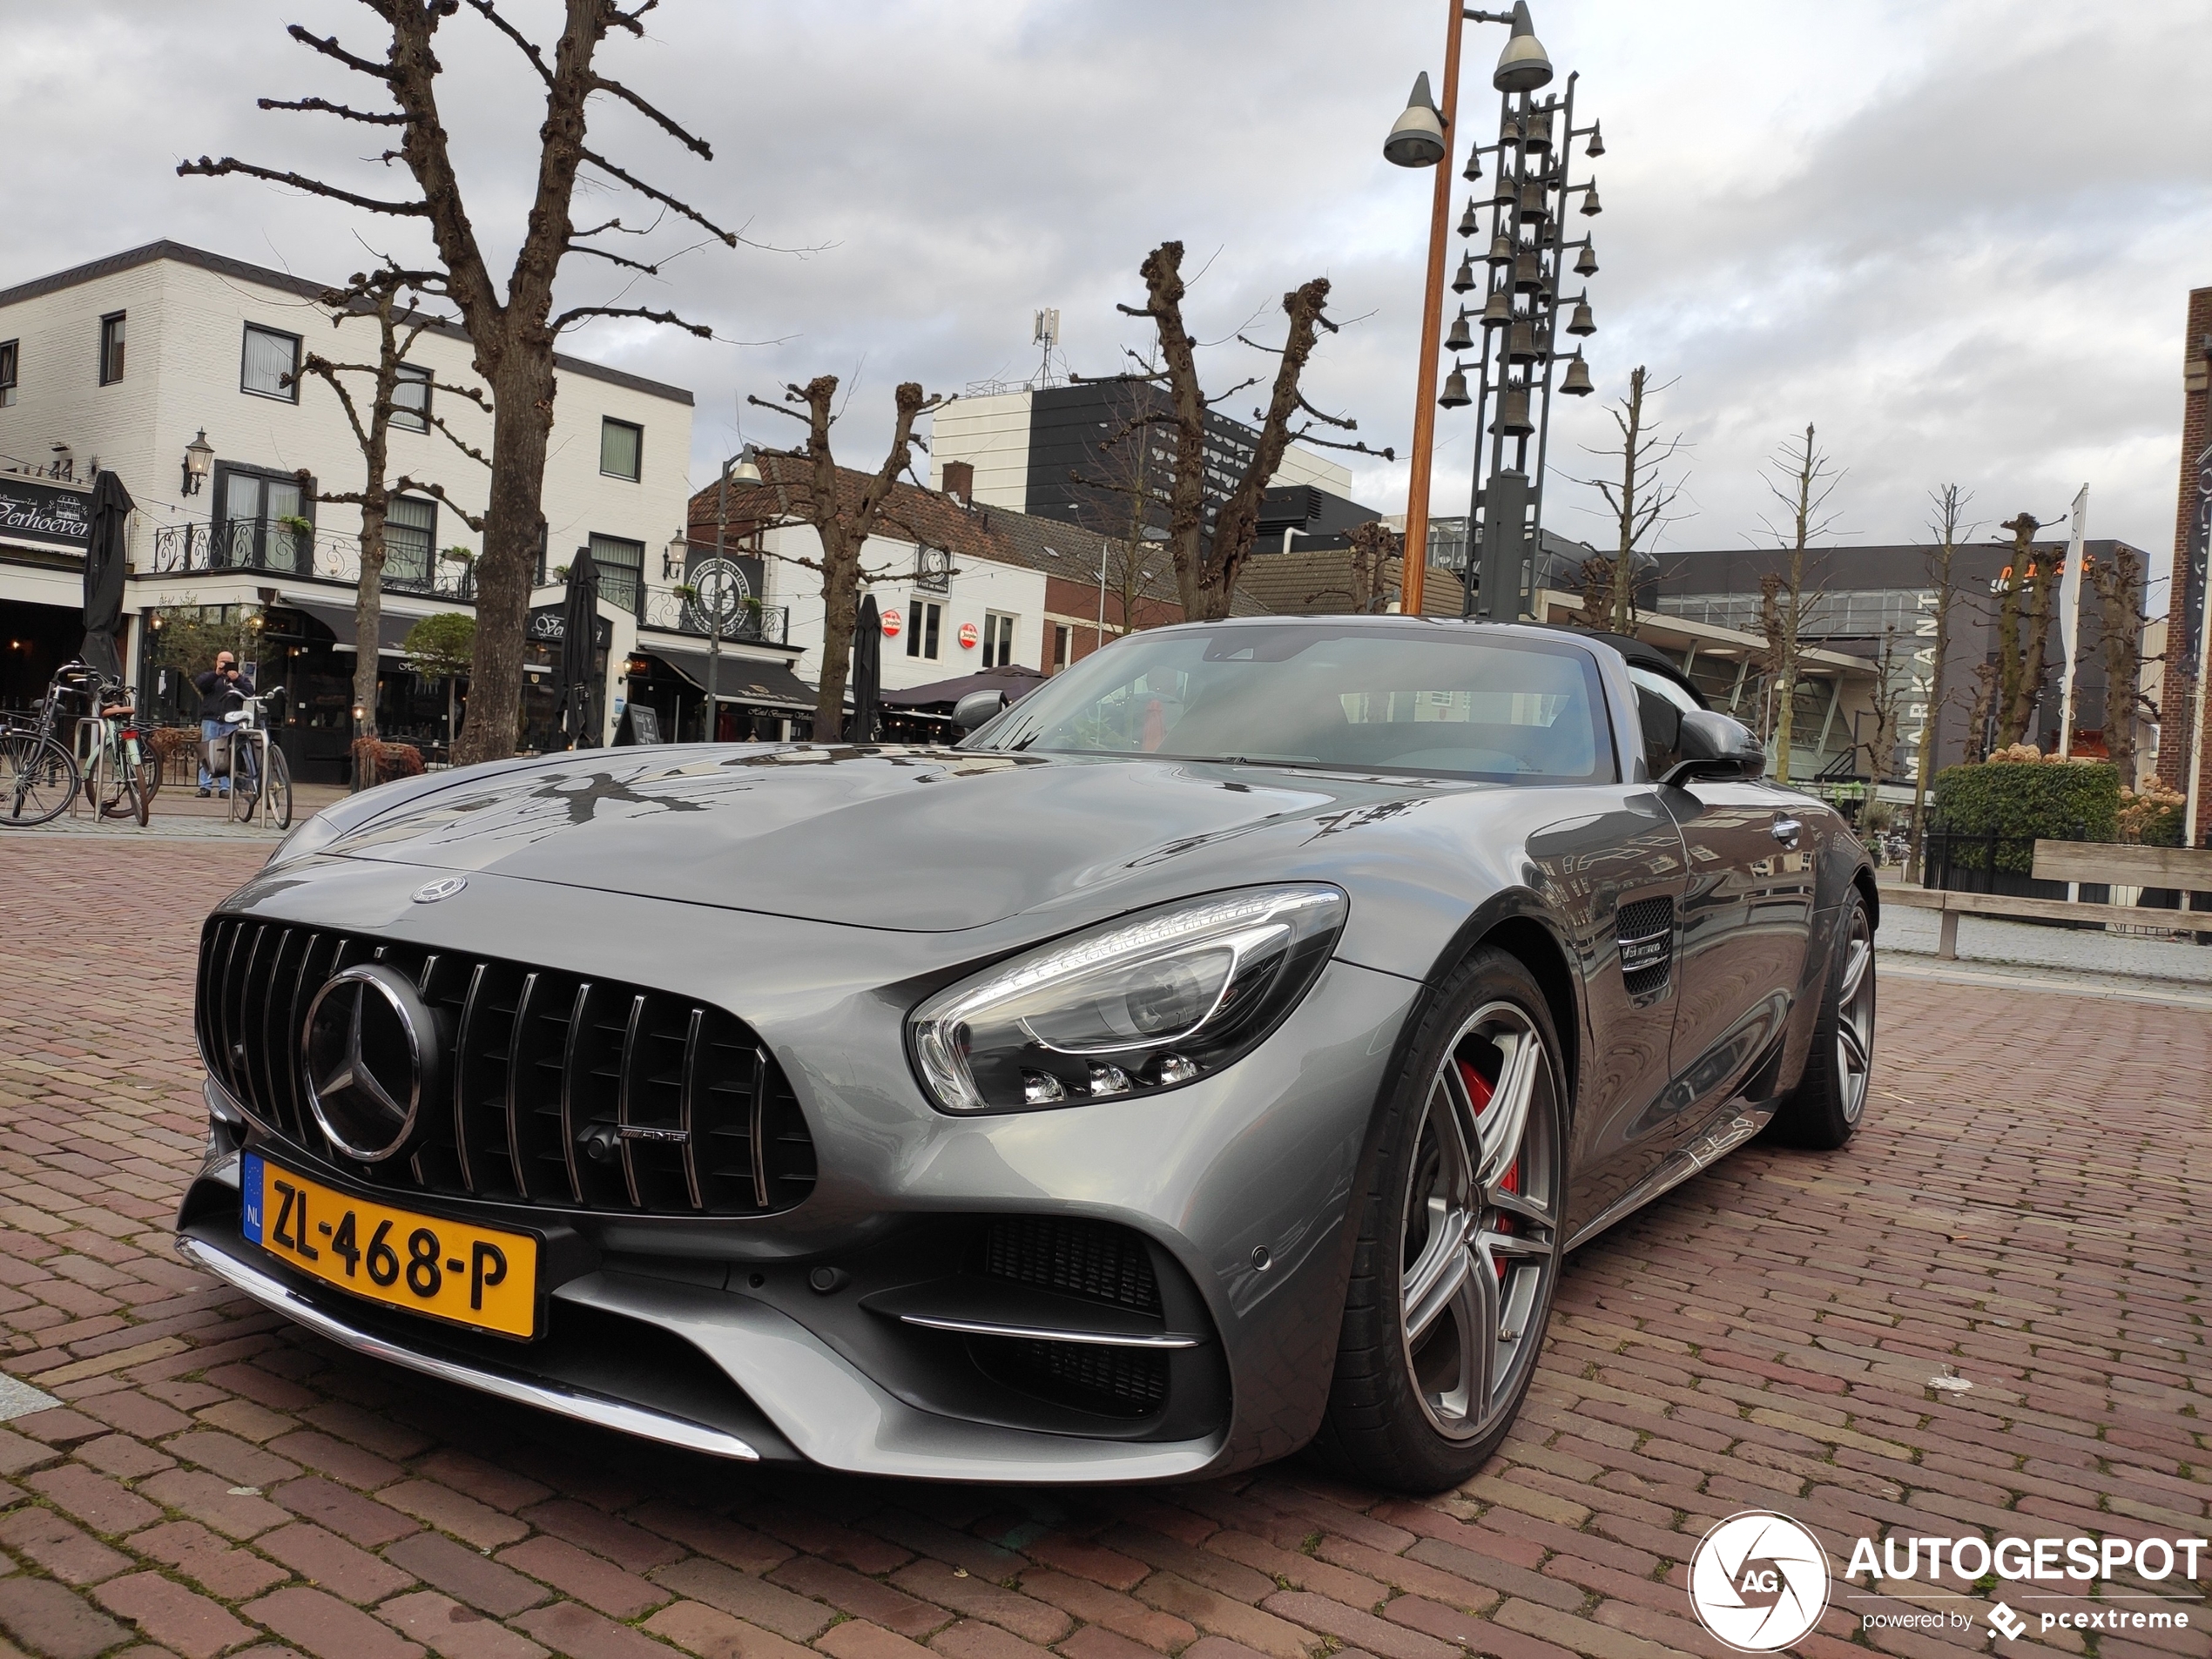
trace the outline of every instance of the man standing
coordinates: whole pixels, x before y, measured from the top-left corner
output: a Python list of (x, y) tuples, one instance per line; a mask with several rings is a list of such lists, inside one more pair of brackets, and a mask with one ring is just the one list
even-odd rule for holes
[(218, 781), (207, 767), (207, 745), (219, 739), (227, 741), (231, 728), (221, 717), (243, 707), (245, 696), (252, 695), (255, 689), (251, 675), (241, 671), (232, 651), (218, 651), (212, 670), (195, 676), (192, 682), (201, 698), (203, 740), (198, 794), (204, 799), (212, 795), (219, 782), (220, 792), (227, 797), (231, 779), (226, 776)]

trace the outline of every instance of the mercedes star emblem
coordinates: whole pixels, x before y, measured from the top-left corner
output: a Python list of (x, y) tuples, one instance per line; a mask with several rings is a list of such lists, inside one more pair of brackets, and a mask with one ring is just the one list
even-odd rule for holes
[(412, 894), (413, 902), (423, 904), (434, 903), (452, 896), (463, 889), (467, 885), (467, 879), (463, 876), (455, 875), (438, 879), (424, 884)]
[(406, 975), (382, 963), (366, 963), (345, 968), (321, 987), (309, 1007), (302, 1034), (302, 1062), (308, 1100), (316, 1122), (340, 1152), (365, 1163), (381, 1162), (401, 1153), (411, 1142), (421, 1100), (435, 1092), (432, 1071), (439, 1058), (435, 1021)]

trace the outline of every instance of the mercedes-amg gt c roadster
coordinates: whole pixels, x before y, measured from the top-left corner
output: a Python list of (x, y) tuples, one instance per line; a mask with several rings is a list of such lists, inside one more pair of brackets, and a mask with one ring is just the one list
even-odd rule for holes
[(1645, 646), (1559, 629), (1344, 617), (1181, 624), (1124, 637), (987, 718), (966, 702), (955, 746), (693, 745), (584, 751), (418, 778), (358, 794), (308, 821), (205, 925), (197, 1000), (211, 1138), (178, 1217), (181, 1249), (229, 1283), (341, 1345), (511, 1400), (717, 1455), (919, 1478), (1035, 1482), (1165, 1481), (1243, 1467), (1307, 1447), (1366, 1483), (1432, 1491), (1467, 1477), (1505, 1435), (1529, 1385), (1569, 1251), (1762, 1130), (1801, 1146), (1840, 1148), (1864, 1112), (1872, 1049), (1876, 889), (1860, 844), (1819, 801), (1764, 782), (1760, 746)]

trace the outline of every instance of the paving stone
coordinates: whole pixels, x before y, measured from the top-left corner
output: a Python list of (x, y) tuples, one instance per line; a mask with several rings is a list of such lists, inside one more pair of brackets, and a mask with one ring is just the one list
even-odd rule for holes
[(255, 1548), (298, 1573), (304, 1579), (350, 1602), (361, 1604), (379, 1601), (414, 1583), (409, 1573), (310, 1523), (296, 1522), (266, 1533), (255, 1541)]
[(424, 1649), (367, 1614), (326, 1592), (304, 1587), (282, 1588), (241, 1608), (242, 1614), (319, 1659), (422, 1659)]
[(423, 1531), (395, 1542), (384, 1550), (386, 1559), (431, 1585), (490, 1614), (504, 1618), (550, 1598), (552, 1592), (539, 1583), (440, 1534)]
[(496, 1558), (498, 1563), (524, 1573), (616, 1619), (627, 1622), (669, 1600), (673, 1591), (662, 1588), (559, 1538), (542, 1534), (504, 1550)]
[(433, 1591), (424, 1590), (394, 1598), (379, 1608), (377, 1613), (404, 1634), (423, 1643), (445, 1659), (541, 1659), (548, 1649), (462, 1603)]
[(58, 1582), (17, 1575), (0, 1579), (0, 1628), (30, 1654), (47, 1659), (90, 1659), (128, 1638), (128, 1630)]
[(195, 1593), (153, 1571), (104, 1582), (92, 1594), (105, 1607), (184, 1659), (212, 1659), (219, 1653), (252, 1640), (256, 1633), (217, 1602)]
[(235, 1602), (256, 1595), (290, 1576), (286, 1570), (250, 1550), (234, 1547), (196, 1521), (169, 1521), (134, 1535), (127, 1541), (140, 1554), (173, 1568), (195, 1581), (219, 1597)]
[(28, 1505), (0, 1518), (0, 1544), (16, 1555), (29, 1560), (66, 1584), (79, 1586), (92, 1583), (124, 1571), (133, 1564), (132, 1558), (96, 1541), (53, 1510)]

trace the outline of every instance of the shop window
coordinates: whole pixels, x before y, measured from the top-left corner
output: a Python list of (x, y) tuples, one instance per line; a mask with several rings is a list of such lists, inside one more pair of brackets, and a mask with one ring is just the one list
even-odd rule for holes
[(118, 312), (101, 318), (100, 333), (99, 381), (104, 385), (120, 381), (125, 375), (126, 331), (126, 313)]
[(982, 664), (986, 669), (1007, 665), (1012, 661), (1015, 617), (1008, 614), (987, 612), (984, 624), (982, 647)]
[(428, 368), (403, 363), (398, 367), (397, 379), (394, 388), (391, 425), (397, 429), (420, 433), (429, 430), (431, 396), (431, 372)]
[(299, 401), (298, 379), (301, 341), (298, 335), (249, 323), (245, 326), (242, 353), (240, 389), (246, 394), (295, 402)]
[(917, 600), (912, 605), (909, 626), (907, 634), (907, 653), (909, 657), (934, 660), (939, 658), (943, 607), (941, 604)]
[(599, 567), (601, 592), (610, 602), (635, 614), (641, 614), (644, 590), (644, 545), (639, 542), (594, 534), (588, 540), (595, 563)]
[(633, 481), (641, 478), (643, 427), (609, 417), (603, 419), (600, 470), (603, 475)]
[(19, 352), (19, 341), (12, 340), (0, 343), (0, 408), (13, 406), (17, 400)]
[(1053, 641), (1050, 664), (1048, 672), (1055, 674), (1065, 670), (1070, 664), (1072, 651), (1072, 628), (1066, 624), (1055, 624), (1053, 630)]

